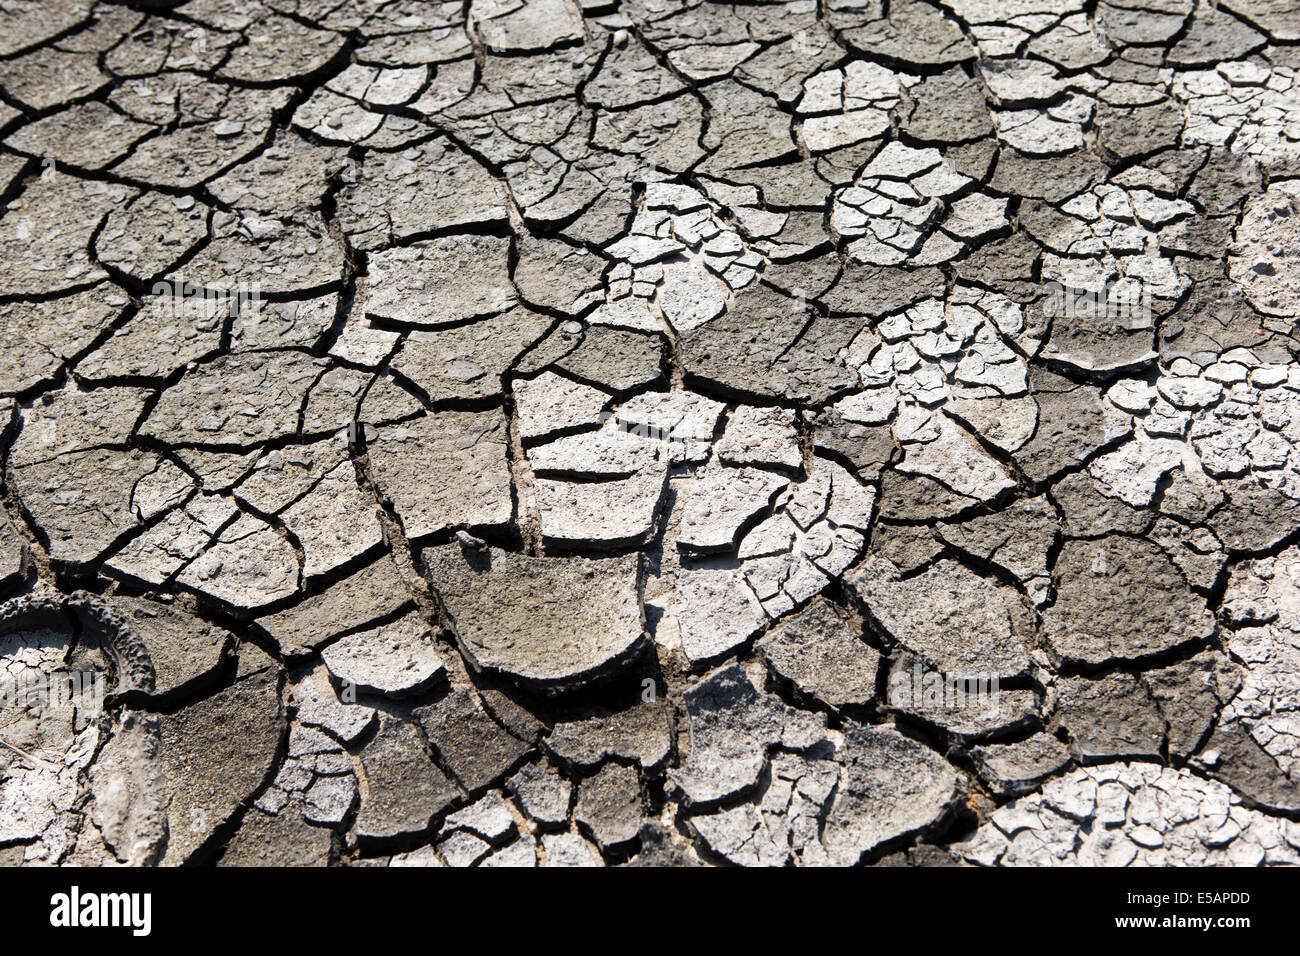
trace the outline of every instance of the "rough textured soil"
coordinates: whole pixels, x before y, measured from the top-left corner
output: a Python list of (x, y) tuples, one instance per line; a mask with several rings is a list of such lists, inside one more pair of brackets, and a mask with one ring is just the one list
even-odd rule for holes
[(39, 702), (0, 696), (0, 864), (589, 865), (1296, 864), (1300, 859), (1300, 11), (1290, 0), (805, 0), (732, 4), (676, 0), (135, 0), (2, 0), (0, 10), (0, 679), (8, 687), (71, 672), (99, 674), (110, 695)]

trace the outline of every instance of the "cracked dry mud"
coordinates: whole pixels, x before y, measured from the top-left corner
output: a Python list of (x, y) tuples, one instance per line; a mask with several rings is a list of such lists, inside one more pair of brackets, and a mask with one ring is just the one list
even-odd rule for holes
[[(1297, 864), (1300, 851), (1300, 11), (1287, 0), (793, 0), (733, 4), (695, 0), (134, 0), (0, 0), (0, 677), (11, 684), (73, 671), (100, 675), (110, 694), (0, 708), (0, 864), (391, 866)], [(953, 677), (997, 680), (996, 698), (955, 700), (916, 691)]]

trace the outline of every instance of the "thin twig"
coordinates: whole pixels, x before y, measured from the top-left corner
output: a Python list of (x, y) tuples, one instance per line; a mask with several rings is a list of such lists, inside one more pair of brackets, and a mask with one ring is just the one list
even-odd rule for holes
[(36, 764), (42, 764), (51, 768), (57, 769), (57, 766), (51, 762), (35, 756), (29, 753), (6, 740), (0, 735), (0, 743), (19, 754), (28, 760)]

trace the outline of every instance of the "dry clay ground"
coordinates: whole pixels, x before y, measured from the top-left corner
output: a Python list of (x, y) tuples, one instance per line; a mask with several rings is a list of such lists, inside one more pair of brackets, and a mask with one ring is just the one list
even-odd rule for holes
[(0, 710), (0, 864), (590, 865), (1291, 864), (1300, 860), (1300, 178), (1300, 12), (1293, 0), (798, 0), (736, 4), (673, 0), (136, 0), (0, 1), (0, 594), (0, 692), (97, 672), (111, 694), (7, 695)]

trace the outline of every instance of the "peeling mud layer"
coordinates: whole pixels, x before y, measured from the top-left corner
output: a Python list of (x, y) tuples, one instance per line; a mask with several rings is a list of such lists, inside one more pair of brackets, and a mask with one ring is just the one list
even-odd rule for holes
[(1300, 853), (1300, 8), (1287, 0), (815, 0), (464, 0), (3, 0), (0, 30), (0, 864), (375, 866), (1297, 864)]

